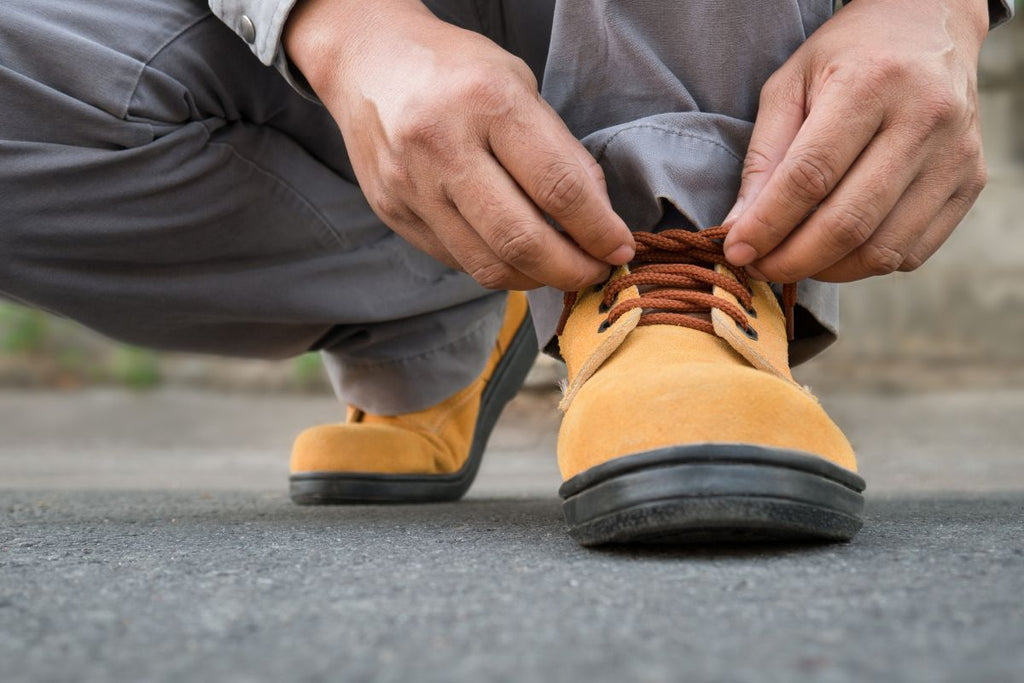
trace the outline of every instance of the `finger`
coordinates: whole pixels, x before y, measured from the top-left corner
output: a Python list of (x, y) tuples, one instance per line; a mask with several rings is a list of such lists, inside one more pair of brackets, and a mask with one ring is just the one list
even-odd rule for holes
[(887, 274), (899, 269), (918, 244), (932, 228), (939, 214), (944, 210), (949, 194), (947, 187), (930, 179), (919, 179), (913, 182), (869, 240), (835, 263), (814, 276), (818, 280), (833, 282), (849, 282), (872, 276)]
[(375, 186), (371, 191), (367, 191), (365, 196), (376, 216), (389, 228), (419, 250), (431, 256), (440, 262), (456, 270), (463, 270), (458, 261), (444, 245), (431, 228), (413, 209), (390, 193)]
[(816, 276), (865, 244), (900, 202), (917, 176), (925, 153), (897, 132), (889, 130), (875, 138), (825, 201), (794, 231), (765, 257), (753, 264), (757, 271), (770, 281), (789, 283)]
[(423, 220), (417, 216), (411, 214), (399, 224), (389, 227), (413, 246), (454, 270), (464, 270), (460, 263), (434, 234)]
[(491, 129), (489, 136), (492, 153), (537, 207), (552, 217), (581, 248), (593, 257), (614, 265), (623, 265), (633, 259), (635, 244), (631, 233), (623, 220), (614, 212), (605, 187), (600, 166), (568, 129), (555, 112), (538, 98), (537, 103), (524, 106), (503, 125)]
[(428, 212), (424, 212), (430, 224), (434, 226), (439, 239), (460, 265), (459, 269), (465, 271), (481, 285), (489, 289), (524, 290), (536, 289), (542, 284), (502, 260), (463, 217), (454, 205), (447, 204), (434, 207)]
[(567, 291), (577, 291), (606, 278), (609, 265), (589, 255), (549, 224), (541, 213), (504, 169), (491, 157), (481, 155), (479, 159), (468, 159), (466, 166), (471, 171), (454, 182), (448, 190), (451, 199), (461, 215), (501, 261), (536, 281)]
[(952, 196), (939, 213), (931, 222), (927, 231), (914, 243), (898, 270), (905, 272), (910, 272), (922, 266), (946, 241), (964, 218), (975, 200), (980, 189), (975, 191), (972, 187), (963, 188)]
[(757, 197), (735, 220), (727, 240), (727, 254), (735, 265), (745, 265), (766, 256), (790, 234), (832, 191), (878, 131), (882, 121), (881, 107), (867, 105), (842, 85), (833, 85), (820, 93), (795, 139)]
[[(798, 69), (784, 67), (762, 87), (758, 111), (741, 174), (741, 184), (736, 202), (723, 222), (725, 226), (731, 226), (742, 212), (744, 207), (753, 202), (763, 189), (772, 173), (784, 157), (803, 124), (805, 115), (805, 90), (803, 80)], [(731, 247), (736, 238), (726, 238), (726, 255), (741, 256)]]

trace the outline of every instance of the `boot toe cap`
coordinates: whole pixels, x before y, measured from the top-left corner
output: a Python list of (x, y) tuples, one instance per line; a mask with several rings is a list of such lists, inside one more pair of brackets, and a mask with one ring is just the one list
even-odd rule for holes
[(318, 426), (306, 430), (297, 437), (292, 450), (291, 474), (315, 472), (404, 474), (440, 474), (452, 470), (451, 458), (441, 442), (417, 431), (377, 424), (336, 424)]
[(619, 373), (599, 373), (584, 386), (567, 410), (559, 437), (559, 463), (564, 478), (570, 478), (590, 468), (616, 458), (671, 446), (707, 443), (735, 443), (801, 451), (824, 458), (854, 472), (857, 464), (850, 443), (813, 397), (798, 386), (753, 368), (707, 363), (658, 370), (641, 377), (624, 378)]

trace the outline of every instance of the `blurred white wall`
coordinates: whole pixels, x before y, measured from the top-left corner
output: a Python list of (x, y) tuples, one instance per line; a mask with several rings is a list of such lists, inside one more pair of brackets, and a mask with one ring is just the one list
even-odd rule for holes
[(819, 384), (907, 382), (913, 384), (956, 381), (1003, 384), (1024, 382), (1024, 17), (994, 31), (983, 48), (981, 110), (990, 181), (978, 202), (948, 242), (925, 266), (913, 273), (877, 278), (845, 286), (842, 292), (843, 339), (801, 374)]

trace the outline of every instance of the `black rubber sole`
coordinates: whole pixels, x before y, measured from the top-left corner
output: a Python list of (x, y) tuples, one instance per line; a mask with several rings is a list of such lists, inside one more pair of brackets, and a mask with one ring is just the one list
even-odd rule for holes
[(489, 436), (506, 403), (517, 394), (538, 353), (536, 337), (529, 312), (511, 341), (509, 349), (499, 362), (491, 379), (483, 391), (480, 409), (467, 461), (457, 472), (443, 475), (411, 475), (317, 472), (295, 474), (290, 477), (290, 498), (298, 505), (319, 505), (373, 503), (427, 503), (459, 500), (466, 492), (476, 477)]
[(864, 479), (819, 457), (800, 452), (741, 444), (700, 444), (661, 449), (615, 459), (585, 472), (564, 483), (559, 491), (570, 535), (584, 546), (635, 543), (674, 544), (718, 542), (849, 541), (862, 526)]

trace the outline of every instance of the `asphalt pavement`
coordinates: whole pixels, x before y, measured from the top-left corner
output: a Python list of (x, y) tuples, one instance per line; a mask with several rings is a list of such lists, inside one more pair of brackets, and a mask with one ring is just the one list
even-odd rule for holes
[(0, 394), (0, 681), (677, 681), (1024, 681), (1024, 391), (901, 395), (858, 394), (826, 396), (824, 402), (857, 446), (869, 488), (866, 526), (853, 543), (821, 546), (723, 547), (598, 551), (579, 548), (565, 534), (555, 491), (559, 482), (552, 454), (558, 418), (550, 393), (523, 394), (499, 423), (477, 485), (462, 503), (424, 506), (298, 508), (284, 494), (288, 446), (294, 431), (340, 412), (324, 397), (252, 397), (171, 391), (135, 395), (115, 391)]

